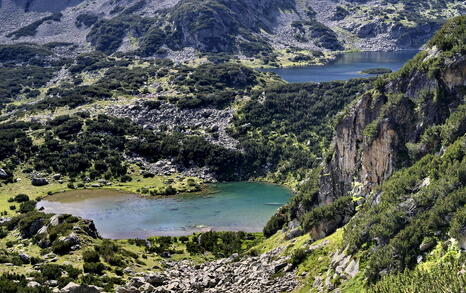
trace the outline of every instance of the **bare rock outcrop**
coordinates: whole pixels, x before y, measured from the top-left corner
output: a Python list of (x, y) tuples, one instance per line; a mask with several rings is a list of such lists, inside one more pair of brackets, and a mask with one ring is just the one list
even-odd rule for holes
[(405, 164), (404, 159), (407, 155), (406, 143), (417, 143), (420, 136), (428, 127), (444, 122), (450, 112), (458, 106), (459, 99), (453, 98), (441, 100), (437, 100), (438, 93), (451, 97), (461, 96), (460, 88), (466, 76), (466, 61), (464, 57), (456, 58), (447, 61), (446, 69), (439, 73), (437, 77), (431, 77), (427, 71), (413, 70), (405, 77), (392, 80), (377, 92), (370, 92), (363, 95), (355, 105), (351, 107), (337, 125), (334, 141), (334, 153), (322, 172), (319, 196), (319, 203), (324, 204), (329, 203), (351, 190), (353, 182), (360, 182), (365, 187), (360, 190), (362, 196), (367, 195), (373, 187), (380, 184), (396, 170)]

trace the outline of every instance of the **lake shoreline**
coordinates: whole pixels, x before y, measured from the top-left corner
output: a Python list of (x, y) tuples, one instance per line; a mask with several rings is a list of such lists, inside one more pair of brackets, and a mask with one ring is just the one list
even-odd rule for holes
[(287, 189), (290, 193), (294, 194), (296, 192), (291, 187), (279, 183), (271, 182), (264, 180), (249, 180), (245, 181), (230, 181), (210, 183), (204, 183), (200, 184), (200, 190), (194, 191), (187, 191), (177, 192), (176, 194), (168, 195), (150, 195), (137, 192), (133, 192), (113, 187), (117, 186), (86, 187), (71, 189), (65, 189), (41, 196), (35, 199), (38, 201), (45, 200), (56, 195), (74, 191), (97, 191), (101, 190), (104, 191), (106, 190), (121, 193), (131, 194), (140, 198), (153, 199), (174, 198), (185, 195), (193, 195), (206, 196), (217, 193), (219, 191), (212, 190), (212, 185), (220, 184), (233, 183), (255, 183), (271, 185)]
[(37, 208), (46, 213), (63, 214), (69, 214), (94, 221), (98, 231), (104, 237), (109, 237), (113, 239), (125, 239), (132, 236), (142, 237), (161, 236), (179, 236), (208, 231), (231, 231), (260, 232), (270, 217), (282, 206), (288, 203), (293, 194), (288, 188), (275, 184), (251, 182), (216, 183), (209, 186), (201, 192), (181, 194), (167, 197), (149, 197), (123, 191), (108, 189), (81, 189), (47, 196), (39, 202)]
[(397, 51), (384, 52), (378, 51), (371, 51), (345, 52), (338, 54), (335, 60), (322, 65), (310, 65), (286, 67), (268, 68), (257, 68), (257, 70), (264, 72), (272, 72), (278, 75), (284, 80), (289, 83), (322, 82), (338, 81), (347, 80), (355, 78), (369, 78), (374, 76), (367, 74), (360, 74), (361, 71), (372, 68), (387, 68), (393, 71), (400, 69), (406, 62), (419, 52), (419, 50), (401, 50)]

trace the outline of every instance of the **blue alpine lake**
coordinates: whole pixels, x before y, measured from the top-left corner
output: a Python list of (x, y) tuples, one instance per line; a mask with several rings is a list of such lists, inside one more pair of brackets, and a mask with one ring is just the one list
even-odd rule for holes
[(374, 68), (387, 68), (395, 71), (399, 69), (415, 55), (420, 51), (414, 50), (404, 50), (406, 51), (386, 52), (357, 52), (345, 53), (339, 56), (336, 60), (325, 65), (321, 65), (297, 67), (285, 68), (259, 69), (262, 71), (272, 72), (276, 73), (282, 78), (290, 83), (307, 82), (324, 82), (336, 80), (347, 80), (353, 78), (360, 78), (373, 76), (375, 75), (361, 74), (361, 71)]
[(240, 182), (215, 184), (208, 187), (209, 191), (198, 194), (185, 194), (169, 197), (150, 198), (111, 190), (77, 190), (56, 194), (48, 197), (39, 202), (38, 208), (43, 207), (45, 213), (70, 214), (93, 220), (101, 236), (114, 239), (139, 238), (163, 235), (180, 236), (208, 230), (215, 230), (255, 232), (261, 231), (267, 221), (279, 207), (285, 204), (291, 196), (291, 192), (287, 189), (276, 185), (257, 183)]

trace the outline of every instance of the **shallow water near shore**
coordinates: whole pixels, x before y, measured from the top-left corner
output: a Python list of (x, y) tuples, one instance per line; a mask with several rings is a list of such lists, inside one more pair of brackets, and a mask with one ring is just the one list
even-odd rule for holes
[(404, 50), (406, 51), (388, 52), (357, 52), (345, 53), (338, 57), (334, 62), (321, 66), (309, 66), (286, 68), (260, 69), (263, 71), (268, 71), (276, 73), (283, 79), (291, 83), (304, 82), (326, 82), (336, 80), (346, 80), (354, 78), (362, 78), (376, 75), (360, 74), (361, 71), (374, 68), (387, 68), (395, 71), (399, 69), (420, 51), (414, 50)]
[(101, 236), (114, 239), (137, 238), (144, 238), (152, 236), (166, 235), (175, 236), (186, 235), (211, 229), (216, 230), (255, 232), (261, 231), (266, 222), (275, 212), (278, 208), (286, 203), (292, 194), (288, 189), (275, 185), (259, 183), (238, 182), (215, 184), (208, 187), (209, 191), (198, 194), (184, 194), (173, 197), (155, 198), (149, 198), (123, 192), (108, 190), (75, 190), (50, 196), (38, 203), (38, 208), (43, 207), (45, 212), (51, 213), (70, 214), (93, 220)]

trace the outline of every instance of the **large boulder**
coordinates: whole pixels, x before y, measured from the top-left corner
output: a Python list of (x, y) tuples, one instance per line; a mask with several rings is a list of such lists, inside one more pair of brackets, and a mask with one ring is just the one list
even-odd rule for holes
[(128, 287), (120, 286), (114, 291), (117, 293), (140, 293), (141, 291), (136, 288), (132, 287)]
[(157, 287), (157, 286), (161, 286), (166, 284), (167, 278), (165, 275), (158, 273), (152, 273), (145, 276), (145, 281), (150, 284)]
[(303, 235), (304, 232), (303, 231), (300, 227), (293, 229), (289, 231), (285, 234), (285, 239), (289, 240), (300, 236)]
[(59, 238), (59, 240), (64, 242), (68, 244), (70, 246), (72, 246), (80, 244), (80, 240), (78, 236), (74, 233), (71, 233), (67, 236)]
[(31, 281), (27, 283), (27, 287), (34, 288), (42, 286), (40, 284), (40, 283), (33, 281)]
[(0, 179), (8, 179), (10, 176), (4, 169), (0, 168)]
[(40, 178), (36, 177), (31, 180), (31, 184), (34, 186), (43, 186), (49, 184), (48, 180), (45, 178)]
[(44, 218), (40, 217), (39, 217), (21, 227), (20, 232), (22, 238), (30, 238), (36, 235), (41, 228), (43, 227), (44, 223)]
[(91, 220), (84, 219), (80, 221), (80, 225), (78, 225), (73, 227), (73, 231), (79, 234), (81, 233), (89, 236), (93, 238), (100, 238), (100, 237), (93, 221)]
[(130, 281), (129, 286), (132, 287), (138, 288), (144, 285), (145, 283), (145, 279), (142, 277), (132, 277)]
[(28, 255), (24, 253), (19, 253), (19, 255), (18, 255), (22, 262), (27, 264), (28, 263), (30, 262), (30, 258), (29, 255)]
[(459, 243), (459, 245), (462, 250), (466, 250), (466, 227), (464, 227), (457, 237), (457, 239)]
[(103, 291), (101, 289), (95, 286), (91, 286), (82, 284), (80, 285), (73, 282), (69, 282), (65, 287), (60, 290), (61, 293), (99, 293)]

